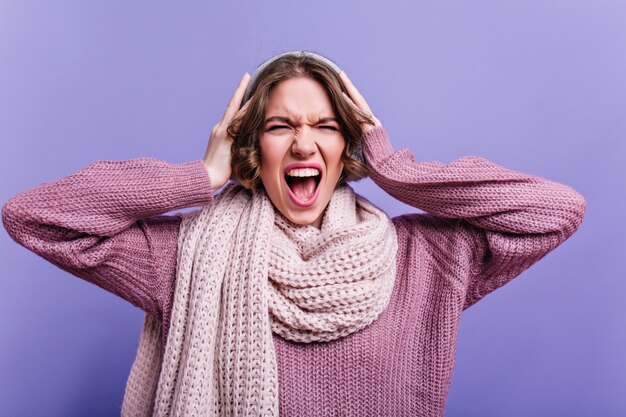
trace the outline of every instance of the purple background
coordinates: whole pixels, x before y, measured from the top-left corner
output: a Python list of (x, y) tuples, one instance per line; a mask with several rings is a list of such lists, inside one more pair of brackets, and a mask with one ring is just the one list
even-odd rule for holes
[[(26, 188), (70, 174), (96, 160), (151, 156), (178, 163), (202, 158), (210, 129), (219, 119), (242, 74), (277, 52), (306, 48), (330, 56), (344, 68), (388, 130), (396, 148), (409, 147), (417, 159), (449, 162), (463, 155), (479, 155), (513, 169), (565, 183), (582, 192), (589, 204), (581, 230), (538, 264), (464, 313), (457, 352), (457, 364), (446, 409), (446, 416), (591, 416), (626, 416), (626, 287), (622, 265), (625, 253), (624, 237), (626, 136), (626, 1), (549, 1), (399, 2), (386, 4), (370, 2), (185, 2), (175, 6), (152, 2), (4, 1), (0, 3), (0, 203)], [(118, 416), (126, 380), (135, 352), (143, 313), (126, 302), (55, 267), (13, 242), (2, 228), (0, 235), (2, 278), (0, 282), (0, 416)], [(394, 215), (414, 210), (393, 200), (367, 180), (354, 187)]]

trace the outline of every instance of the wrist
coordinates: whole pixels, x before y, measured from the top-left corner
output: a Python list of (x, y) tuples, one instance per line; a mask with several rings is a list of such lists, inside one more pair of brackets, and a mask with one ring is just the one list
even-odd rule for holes
[(211, 191), (214, 192), (222, 186), (218, 183), (217, 178), (214, 171), (210, 165), (207, 161), (204, 161), (203, 164), (208, 176), (210, 184), (211, 184)]
[(382, 122), (381, 124), (380, 120), (373, 116), (372, 117), (374, 123), (373, 125), (368, 123), (363, 123), (362, 126), (362, 134), (364, 135), (369, 132), (375, 129), (382, 127)]

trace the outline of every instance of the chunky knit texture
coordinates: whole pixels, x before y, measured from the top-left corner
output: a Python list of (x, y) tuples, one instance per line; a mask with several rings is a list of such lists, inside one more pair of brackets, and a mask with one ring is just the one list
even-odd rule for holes
[[(274, 333), (273, 338), (278, 369), (280, 414), (284, 416), (442, 416), (454, 365), (456, 341), (461, 312), (515, 277), (567, 239), (580, 226), (587, 206), (583, 197), (570, 187), (537, 177), (518, 173), (479, 157), (463, 157), (448, 164), (416, 161), (408, 149), (394, 151), (382, 126), (363, 135), (365, 156), (372, 169), (371, 178), (392, 196), (427, 213), (414, 213), (393, 218), (398, 242), (396, 278), (390, 304), (372, 324), (345, 337), (325, 343), (294, 343)], [(122, 161), (98, 161), (69, 176), (17, 194), (4, 205), (2, 213), (3, 224), (14, 240), (65, 270), (122, 297), (150, 314), (168, 329), (172, 308), (180, 216), (161, 216), (168, 211), (212, 203), (211, 185), (201, 159), (176, 165), (149, 157)]]
[[(291, 341), (308, 343), (335, 340), (355, 332), (372, 323), (388, 305), (395, 279), (397, 243), (393, 224), (384, 212), (356, 195), (349, 186), (337, 187), (326, 209), (321, 228), (294, 225), (276, 210), (264, 192), (252, 193), (231, 183), (213, 202), (202, 210), (183, 217), (179, 235), (176, 286), (165, 357), (154, 357), (162, 337), (155, 319), (146, 313), (140, 348), (128, 382), (122, 412), (123, 416), (230, 416), (235, 415), (278, 416), (278, 378), (272, 331)], [(157, 384), (146, 376), (157, 376), (159, 366), (162, 370)], [(156, 385), (155, 400), (150, 399)]]

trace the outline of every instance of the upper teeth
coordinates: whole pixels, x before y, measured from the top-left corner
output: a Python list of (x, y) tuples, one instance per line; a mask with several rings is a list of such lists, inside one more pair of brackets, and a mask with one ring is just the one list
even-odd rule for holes
[(303, 168), (301, 169), (293, 169), (288, 171), (287, 174), (289, 176), (301, 177), (305, 177), (316, 176), (320, 174), (319, 170), (312, 168)]

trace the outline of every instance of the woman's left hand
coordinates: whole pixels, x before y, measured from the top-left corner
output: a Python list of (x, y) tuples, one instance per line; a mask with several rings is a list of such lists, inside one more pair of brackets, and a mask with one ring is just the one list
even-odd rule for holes
[(374, 122), (374, 125), (367, 123), (362, 124), (363, 135), (364, 134), (378, 127), (382, 126), (381, 122), (375, 117), (366, 101), (353, 84), (344, 71), (340, 71), (339, 76), (349, 95), (343, 93), (350, 104), (369, 115)]

